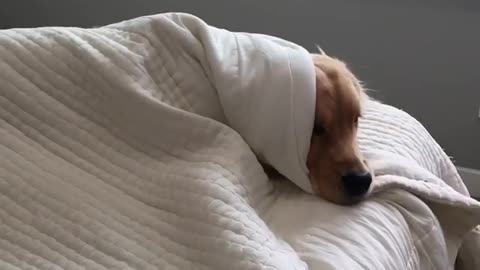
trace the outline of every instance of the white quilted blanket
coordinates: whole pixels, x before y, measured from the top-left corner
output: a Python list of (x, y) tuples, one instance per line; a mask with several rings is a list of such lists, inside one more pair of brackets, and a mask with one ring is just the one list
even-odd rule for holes
[(187, 14), (161, 14), (94, 29), (60, 28), (14, 29), (0, 31), (0, 269), (370, 269), (451, 269), (462, 241), (459, 266), (465, 269), (480, 269), (478, 259), (480, 232), (472, 230), (480, 221), (480, 205), (471, 198), (447, 156), (419, 123), (405, 113), (388, 106), (370, 101), (361, 124), (360, 144), (378, 174), (371, 198), (355, 207), (336, 206), (309, 195), (286, 181), (269, 181), (257, 159), (270, 163), (307, 192), (305, 160), (313, 120), (313, 67), (309, 66), (308, 53), (296, 45), (268, 36), (234, 33), (208, 26), (199, 19)]

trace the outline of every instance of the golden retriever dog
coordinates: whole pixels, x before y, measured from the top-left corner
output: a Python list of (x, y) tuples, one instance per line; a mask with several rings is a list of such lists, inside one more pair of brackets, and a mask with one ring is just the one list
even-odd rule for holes
[(360, 201), (368, 191), (372, 181), (372, 173), (360, 154), (357, 138), (358, 119), (361, 117), (363, 100), (367, 98), (362, 86), (344, 62), (329, 56), (321, 51), (321, 54), (312, 54), (316, 75), (316, 102), (314, 130), (311, 139), (311, 144), (307, 160), (310, 180), (315, 194), (329, 201), (340, 204), (350, 204)]

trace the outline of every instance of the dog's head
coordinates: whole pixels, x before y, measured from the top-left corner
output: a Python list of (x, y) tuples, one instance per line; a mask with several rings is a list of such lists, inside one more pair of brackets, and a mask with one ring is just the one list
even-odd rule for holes
[(358, 120), (361, 116), (363, 100), (366, 96), (359, 81), (342, 61), (323, 54), (312, 54), (316, 77), (316, 102), (314, 130), (311, 139), (311, 145), (307, 160), (307, 164), (310, 174), (310, 179), (314, 192), (321, 197), (333, 202), (343, 204), (350, 204), (361, 200), (368, 190), (372, 181), (372, 175), (359, 150), (357, 139)]

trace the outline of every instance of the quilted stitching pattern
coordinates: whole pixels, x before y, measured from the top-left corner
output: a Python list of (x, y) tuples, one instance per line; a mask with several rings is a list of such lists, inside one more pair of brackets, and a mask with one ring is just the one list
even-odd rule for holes
[(359, 139), (361, 150), (365, 151), (373, 149), (384, 151), (399, 155), (412, 161), (426, 169), (445, 182), (459, 192), (463, 194), (468, 195), (467, 189), (458, 174), (453, 164), (443, 150), (427, 131), (417, 120), (406, 113), (395, 108), (381, 104), (377, 102), (370, 102), (364, 113), (365, 117), (360, 122), (360, 126)]
[[(198, 126), (181, 125), (196, 115), (174, 110), (168, 105), (221, 120), (215, 96), (204, 87), (206, 78), (190, 57), (173, 59), (160, 41), (152, 41), (154, 46), (145, 46), (140, 37), (115, 30), (100, 29), (94, 30), (45, 28), (34, 31), (22, 30), (3, 31), (0, 37), (1, 69), (0, 126), (1, 206), (0, 246), (3, 264), (9, 268), (72, 269), (166, 269), (205, 269), (209, 268), (256, 269), (292, 269), (271, 259), (285, 252), (252, 208), (272, 190), (262, 169), (251, 152), (235, 132), (220, 124), (197, 118)], [(137, 119), (148, 124), (133, 130), (124, 130), (123, 115), (112, 115), (111, 110), (126, 113), (120, 104), (115, 104), (115, 95), (121, 95), (128, 91), (140, 102), (155, 103), (147, 119)], [(171, 124), (159, 121), (163, 130), (151, 130), (159, 140), (151, 141), (137, 137), (149, 123), (157, 121), (166, 109), (179, 120)], [(143, 50), (155, 50), (155, 59), (143, 59)], [(293, 262), (298, 259), (292, 251), (287, 251)], [(175, 134), (175, 138), (164, 137), (162, 133)], [(193, 71), (181, 75), (180, 69)]]

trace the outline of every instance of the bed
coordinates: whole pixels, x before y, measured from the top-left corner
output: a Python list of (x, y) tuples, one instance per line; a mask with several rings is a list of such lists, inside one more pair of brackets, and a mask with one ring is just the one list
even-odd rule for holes
[[(268, 178), (259, 160), (266, 160), (290, 179), (302, 176), (301, 161), (307, 149), (310, 93), (301, 93), (296, 86), (310, 85), (299, 78), (314, 78), (306, 67), (310, 54), (297, 45), (269, 36), (230, 32), (210, 26), (190, 14), (168, 13), (134, 19), (94, 29), (55, 27), (1, 30), (0, 38), (0, 269), (370, 269), (454, 269), (456, 260), (458, 269), (476, 269), (480, 265), (474, 255), (479, 247), (480, 204), (470, 197), (453, 164), (420, 123), (406, 113), (375, 101), (369, 101), (360, 125), (360, 142), (362, 150), (371, 161), (377, 173), (370, 197), (358, 205), (349, 207), (334, 205), (308, 194), (292, 181)], [(282, 105), (280, 110), (268, 110), (271, 99)]]

